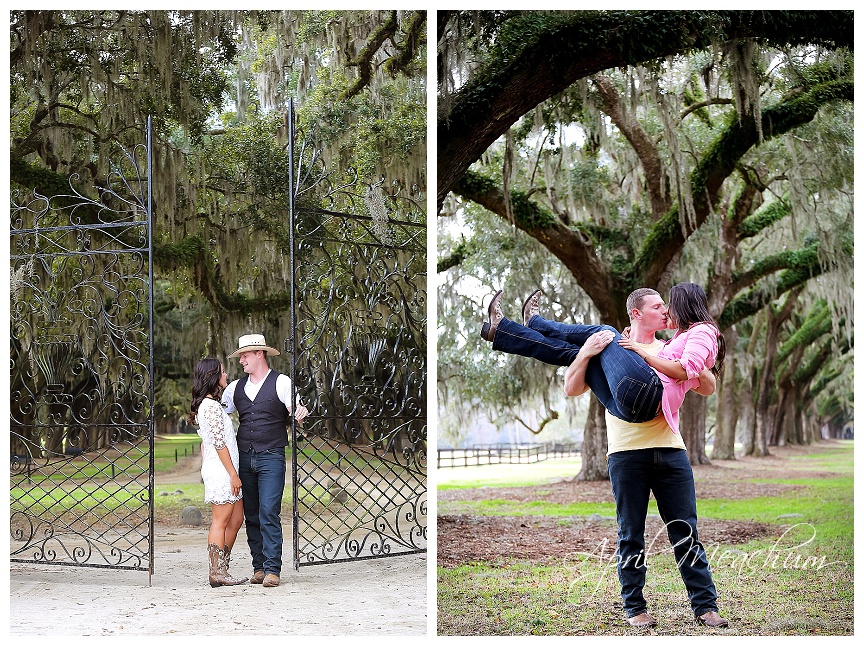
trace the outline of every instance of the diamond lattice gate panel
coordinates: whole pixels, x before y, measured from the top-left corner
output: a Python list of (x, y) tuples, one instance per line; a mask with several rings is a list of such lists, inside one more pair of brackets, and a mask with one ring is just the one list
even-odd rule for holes
[[(285, 345), (293, 357), (292, 380), (295, 394), (311, 413), (301, 426), (293, 425), (294, 566), (425, 552), (427, 519), (426, 438), (426, 226), (423, 200), (400, 198), (397, 191), (386, 193), (380, 184), (366, 188), (354, 201), (346, 197), (346, 182), (339, 185), (343, 204), (353, 204), (356, 215), (298, 205), (292, 215), (294, 296), (293, 336)], [(307, 178), (307, 188), (314, 183), (308, 177), (331, 177), (325, 172), (304, 174), (301, 159), (299, 176)]]
[(11, 196), (11, 323), (10, 466), (11, 561), (146, 570), (152, 574), (152, 335), (150, 190), (135, 157), (150, 159), (149, 145), (116, 154), (107, 187), (44, 198), (36, 194)]

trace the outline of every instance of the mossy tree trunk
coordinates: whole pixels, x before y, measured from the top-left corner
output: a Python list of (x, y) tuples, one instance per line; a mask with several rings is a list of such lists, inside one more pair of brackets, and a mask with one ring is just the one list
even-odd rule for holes
[(742, 451), (744, 455), (755, 455), (756, 435), (755, 430), (756, 426), (755, 421), (755, 406), (754, 397), (756, 380), (755, 375), (751, 375), (750, 383), (751, 387), (740, 401), (740, 410)]
[(706, 442), (705, 427), (707, 412), (707, 398), (692, 395), (686, 397), (679, 413), (679, 430), (687, 448), (689, 461), (693, 465), (711, 463), (705, 451)]
[[(723, 377), (718, 380), (716, 394), (717, 399), (715, 431), (712, 455), (712, 459), (735, 460), (735, 453), (736, 429), (740, 413), (740, 400), (741, 394), (737, 391), (741, 389), (742, 383), (737, 372), (737, 365), (734, 352), (726, 355)], [(728, 347), (734, 348), (737, 343), (737, 332), (734, 326), (725, 331), (725, 337)]]
[(593, 481), (608, 479), (609, 475), (606, 454), (608, 448), (605, 419), (605, 410), (595, 396), (591, 392), (588, 413), (584, 430), (581, 455), (582, 459), (582, 466), (576, 480)]

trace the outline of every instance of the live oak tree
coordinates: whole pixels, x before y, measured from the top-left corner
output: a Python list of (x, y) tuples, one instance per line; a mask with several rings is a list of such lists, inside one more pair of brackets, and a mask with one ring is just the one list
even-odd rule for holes
[[(672, 283), (689, 279), (707, 286), (712, 314), (727, 331), (795, 288), (817, 280), (810, 290), (835, 284), (851, 268), (851, 185), (852, 15), (848, 12), (666, 12), (601, 11), (597, 12), (452, 12), (439, 18), (439, 219), (444, 220), (438, 272), (452, 273), (486, 245), (487, 229), (460, 229), (460, 237), (448, 236), (447, 217), (474, 217), (466, 204), (479, 204), (516, 237), (529, 235), (564, 267), (582, 292), (599, 314), (599, 320), (620, 328), (627, 324), (624, 301), (631, 290), (644, 285), (665, 292)], [(704, 461), (705, 400), (691, 396), (685, 406), (682, 426), (692, 462)], [(588, 424), (581, 478), (605, 477), (605, 432)], [(832, 297), (843, 311), (851, 302), (848, 289)], [(819, 159), (835, 156), (837, 161), (819, 169)], [(496, 279), (472, 263), (481, 280)], [(497, 282), (510, 291), (507, 272)], [(547, 291), (555, 278), (542, 282)]]

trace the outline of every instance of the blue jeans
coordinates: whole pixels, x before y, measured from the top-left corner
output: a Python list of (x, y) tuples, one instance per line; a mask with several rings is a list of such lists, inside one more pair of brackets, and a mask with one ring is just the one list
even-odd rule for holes
[(649, 499), (649, 492), (653, 491), (661, 518), (665, 524), (668, 537), (695, 616), (699, 616), (711, 610), (717, 611), (717, 596), (706, 553), (698, 538), (695, 488), (692, 469), (685, 450), (672, 448), (650, 448), (616, 452), (608, 455), (608, 469), (615, 499), (618, 525), (618, 573), (625, 616), (632, 617), (648, 610), (643, 594), (646, 570), (645, 541), (644, 533)]
[(663, 385), (657, 374), (637, 353), (619, 346), (617, 342), (622, 336), (613, 328), (605, 325), (577, 325), (557, 323), (535, 315), (527, 327), (504, 318), (499, 323), (493, 339), (493, 349), (512, 354), (531, 357), (551, 365), (569, 366), (574, 360), (589, 336), (599, 331), (608, 330), (614, 332), (615, 337), (599, 354), (591, 358), (586, 368), (585, 381), (605, 408), (614, 416), (631, 423), (640, 423), (656, 418), (662, 398)]
[(284, 446), (261, 452), (239, 452), (239, 467), (238, 472), (242, 485), (244, 512), (246, 524), (247, 541), (251, 552), (253, 571), (262, 571), (278, 575), (281, 573), (283, 536), (280, 515), (283, 492), (285, 484), (286, 462)]

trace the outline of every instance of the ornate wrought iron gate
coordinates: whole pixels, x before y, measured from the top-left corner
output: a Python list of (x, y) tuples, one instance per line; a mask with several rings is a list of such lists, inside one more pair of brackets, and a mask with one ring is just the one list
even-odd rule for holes
[[(286, 340), (286, 350), (293, 358), (291, 377), (295, 394), (311, 413), (302, 427), (292, 426), (292, 458), (294, 567), (420, 552), (426, 550), (426, 229), (425, 204), (421, 197), (403, 197), (398, 190), (384, 191), (383, 182), (354, 195), (356, 181), (336, 181), (321, 162), (321, 154), (307, 138), (295, 156), (292, 106), (289, 121), (293, 177), (292, 234), (293, 315), (291, 339)], [(321, 204), (351, 208), (352, 214), (321, 208)]]
[[(125, 569), (153, 571), (153, 452), (152, 251), (151, 130), (147, 123), (147, 144), (135, 147), (131, 152), (123, 149), (111, 160), (107, 185), (79, 193), (73, 186), (69, 195), (13, 195), (11, 209), (11, 337), (10, 464), (11, 561)], [(147, 161), (143, 172), (138, 162)]]

